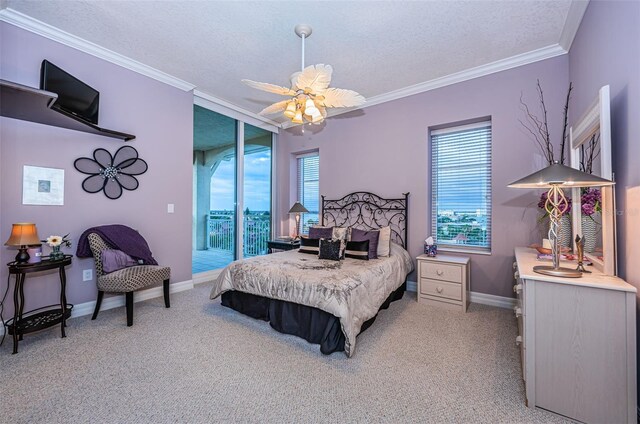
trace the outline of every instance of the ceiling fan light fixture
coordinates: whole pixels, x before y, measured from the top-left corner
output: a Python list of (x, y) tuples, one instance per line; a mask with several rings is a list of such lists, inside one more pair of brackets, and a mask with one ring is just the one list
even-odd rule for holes
[(294, 117), (292, 118), (292, 122), (298, 124), (299, 124), (303, 123), (302, 114), (301, 110), (297, 110)]
[(295, 100), (293, 100), (288, 103), (286, 108), (283, 114), (288, 118), (291, 119), (295, 117), (296, 113), (296, 104)]
[(323, 121), (324, 119), (320, 113), (319, 110), (316, 114), (312, 114), (311, 117), (312, 118), (311, 121), (313, 123), (319, 123)]
[(312, 116), (315, 114), (319, 114), (319, 112), (313, 100), (309, 97), (306, 101), (305, 106), (305, 114), (308, 115)]
[(347, 108), (362, 106), (366, 100), (363, 96), (353, 90), (349, 90), (329, 87), (331, 80), (333, 69), (329, 64), (312, 65), (305, 67), (304, 60), (304, 49), (305, 39), (311, 35), (313, 29), (307, 25), (296, 25), (295, 32), (302, 40), (302, 62), (301, 71), (295, 72), (290, 76), (291, 88), (284, 87), (272, 84), (243, 79), (242, 82), (253, 88), (289, 97), (289, 99), (272, 104), (261, 111), (259, 115), (266, 115), (281, 113), (295, 124), (301, 124), (305, 122), (320, 123), (327, 117), (326, 109), (334, 107)]

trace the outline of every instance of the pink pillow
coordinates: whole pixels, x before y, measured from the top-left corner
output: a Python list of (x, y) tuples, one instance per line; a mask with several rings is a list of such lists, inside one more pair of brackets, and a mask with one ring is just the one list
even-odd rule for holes
[(113, 272), (131, 266), (138, 265), (138, 262), (130, 256), (123, 252), (119, 250), (114, 250), (108, 249), (101, 252), (101, 259), (103, 266), (103, 271), (105, 274)]

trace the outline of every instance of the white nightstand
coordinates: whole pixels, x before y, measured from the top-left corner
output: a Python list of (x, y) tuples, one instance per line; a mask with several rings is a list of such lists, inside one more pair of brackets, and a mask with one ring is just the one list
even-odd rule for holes
[(457, 309), (461, 308), (465, 313), (469, 303), (470, 279), (470, 258), (441, 254), (434, 257), (429, 257), (423, 254), (417, 257), (418, 268), (417, 281), (417, 298), (419, 303), (423, 303), (440, 306), (445, 306)]

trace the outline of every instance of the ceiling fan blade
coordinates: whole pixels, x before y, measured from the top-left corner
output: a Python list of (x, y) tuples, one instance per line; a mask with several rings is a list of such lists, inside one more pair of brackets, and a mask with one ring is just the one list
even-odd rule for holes
[(269, 92), (277, 94), (291, 96), (295, 95), (294, 91), (288, 88), (272, 84), (252, 81), (253, 80), (242, 79), (241, 81), (250, 87)]
[(283, 111), (286, 109), (287, 105), (290, 101), (291, 100), (285, 100), (273, 104), (265, 108), (261, 111), (260, 110), (259, 115), (266, 115), (278, 113)]
[(291, 74), (290, 79), (291, 88), (292, 90), (296, 90), (297, 89), (296, 84), (298, 77), (302, 72), (300, 71), (298, 71)]
[(318, 109), (323, 118), (327, 119), (327, 112), (325, 107), (323, 106), (317, 106)]
[(307, 88), (311, 89), (311, 94), (322, 94), (327, 89), (330, 84), (333, 69), (330, 65), (318, 64), (306, 67), (297, 77), (292, 88), (296, 89), (304, 90)]
[(328, 88), (322, 95), (325, 99), (318, 101), (326, 107), (353, 107), (362, 105), (367, 101), (364, 97), (358, 93), (352, 90), (333, 88)]

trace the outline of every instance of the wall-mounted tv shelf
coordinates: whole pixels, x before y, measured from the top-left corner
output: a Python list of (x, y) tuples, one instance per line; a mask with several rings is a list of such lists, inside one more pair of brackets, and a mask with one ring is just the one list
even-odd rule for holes
[(88, 133), (101, 135), (128, 141), (135, 139), (134, 135), (101, 128), (55, 107), (54, 104), (58, 96), (54, 93), (30, 87), (0, 79), (0, 116), (34, 122)]

